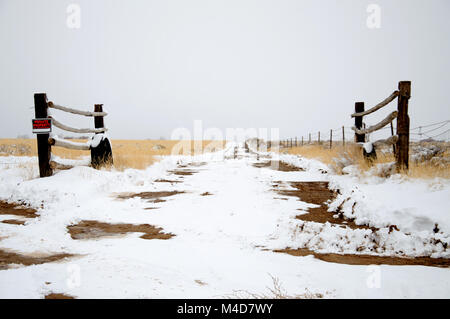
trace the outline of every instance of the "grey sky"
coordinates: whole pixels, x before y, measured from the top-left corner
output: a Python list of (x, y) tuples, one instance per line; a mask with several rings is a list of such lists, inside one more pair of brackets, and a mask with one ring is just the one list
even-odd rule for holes
[[(3, 120), (0, 129), (0, 137), (14, 137), (20, 134), (31, 134), (30, 120), (33, 116), (33, 92), (46, 92), (50, 100), (62, 105), (91, 110), (94, 103), (103, 103), (110, 114), (105, 120), (111, 137), (125, 139), (170, 137), (172, 130), (178, 127), (192, 128), (194, 119), (203, 120), (203, 127), (278, 127), (282, 137), (300, 136), (309, 133), (352, 124), (350, 117), (355, 101), (365, 101), (367, 108), (381, 101), (396, 89), (399, 80), (412, 80), (412, 97), (410, 103), (411, 126), (415, 126), (450, 119), (449, 71), (450, 67), (450, 0), (415, 1), (409, 0), (370, 1), (354, 0), (315, 1), (291, 0), (182, 0), (122, 1), (0, 0), (0, 104)], [(381, 29), (369, 29), (366, 25), (367, 5), (376, 2), (381, 8)], [(66, 26), (67, 6), (77, 2), (81, 7), (81, 29), (70, 29)], [(58, 114), (56, 117), (73, 126), (92, 126), (92, 120)], [(374, 124), (397, 106), (392, 105), (367, 119), (368, 124)]]

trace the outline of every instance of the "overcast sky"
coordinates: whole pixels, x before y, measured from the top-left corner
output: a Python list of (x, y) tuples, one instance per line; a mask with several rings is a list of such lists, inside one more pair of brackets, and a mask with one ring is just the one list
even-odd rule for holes
[[(59, 104), (89, 110), (97, 103), (103, 103), (109, 115), (105, 120), (112, 138), (135, 139), (170, 137), (172, 131), (179, 127), (192, 128), (194, 120), (203, 120), (203, 127), (234, 128), (241, 127), (279, 128), (282, 137), (301, 136), (311, 132), (352, 125), (351, 115), (355, 101), (364, 101), (367, 109), (390, 95), (397, 87), (400, 80), (412, 80), (412, 97), (410, 101), (411, 127), (450, 119), (450, 0), (406, 0), (370, 1), (356, 0), (312, 1), (298, 0), (127, 0), (64, 1), (60, 0), (0, 0), (0, 100), (1, 114), (0, 137), (15, 137), (19, 134), (31, 134), (31, 120), (34, 116), (33, 97), (34, 92), (46, 92), (49, 99)], [(367, 8), (373, 2), (381, 8), (381, 28), (369, 28), (366, 22), (369, 15)], [(67, 8), (70, 3), (80, 4), (80, 28), (69, 28)], [(93, 120), (55, 113), (55, 117), (72, 126), (93, 126)], [(397, 106), (393, 104), (365, 120), (372, 125)]]

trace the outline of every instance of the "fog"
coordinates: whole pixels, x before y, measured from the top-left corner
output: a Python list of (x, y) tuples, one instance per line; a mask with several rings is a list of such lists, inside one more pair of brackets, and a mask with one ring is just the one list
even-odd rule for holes
[[(120, 1), (0, 0), (0, 105), (3, 119), (0, 128), (0, 137), (15, 137), (23, 133), (31, 136), (31, 120), (34, 116), (33, 93), (46, 92), (49, 100), (61, 105), (92, 111), (94, 103), (102, 103), (109, 114), (104, 120), (111, 137), (123, 139), (169, 138), (176, 128), (192, 129), (195, 120), (201, 120), (204, 129), (210, 128), (279, 128), (281, 137), (307, 136), (309, 132), (321, 131), (352, 125), (351, 115), (356, 101), (364, 101), (367, 109), (390, 95), (402, 79), (412, 81), (412, 96), (410, 102), (411, 127), (450, 119), (449, 95), (450, 53), (450, 4), (448, 0), (414, 1), (410, 0), (382, 1), (342, 0), (338, 1), (266, 0), (186, 0)], [(67, 124), (78, 127), (93, 126), (93, 119), (55, 112), (55, 117)], [(373, 2), (381, 8), (379, 28), (369, 28), (367, 7)], [(68, 7), (72, 3), (80, 5), (79, 28), (70, 25)], [(368, 125), (376, 123), (397, 107), (395, 103), (364, 120)]]

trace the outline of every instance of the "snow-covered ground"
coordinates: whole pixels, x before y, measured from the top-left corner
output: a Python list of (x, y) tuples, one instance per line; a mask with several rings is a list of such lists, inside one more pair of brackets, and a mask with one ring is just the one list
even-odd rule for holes
[[(450, 298), (450, 269), (420, 266), (358, 266), (324, 262), (311, 256), (299, 257), (270, 251), (275, 248), (304, 247), (323, 252), (355, 253), (355, 246), (367, 245), (361, 253), (369, 254), (450, 257), (448, 251), (432, 240), (438, 238), (444, 243), (449, 242), (450, 230), (449, 206), (450, 184), (448, 180), (423, 181), (402, 179), (396, 175), (388, 179), (365, 178), (349, 175), (339, 176), (324, 172), (329, 169), (320, 162), (282, 154), (281, 160), (306, 169), (303, 171), (284, 172), (252, 166), (257, 157), (239, 148), (239, 159), (233, 159), (234, 144), (229, 144), (225, 151), (195, 157), (167, 157), (145, 170), (107, 171), (81, 166), (56, 173), (53, 177), (38, 179), (37, 159), (22, 157), (0, 157), (0, 200), (23, 201), (38, 209), (39, 217), (27, 220), (24, 226), (0, 223), (0, 249), (23, 253), (44, 254), (68, 253), (78, 255), (63, 261), (29, 266), (17, 266), (0, 272), (0, 298), (41, 298), (50, 292), (63, 293), (80, 298), (217, 298), (250, 293), (270, 295), (268, 288), (272, 287), (272, 279), (277, 277), (289, 296), (316, 292), (330, 298), (409, 297)], [(307, 222), (303, 232), (298, 232), (298, 226), (305, 223), (294, 218), (299, 210), (312, 206), (292, 198), (280, 199), (272, 190), (272, 181), (327, 181), (341, 193), (330, 206), (330, 210), (341, 206), (345, 215), (354, 218), (357, 223), (366, 223), (376, 227), (396, 225), (399, 231), (379, 235), (378, 242), (382, 250), (370, 250), (370, 243), (365, 243), (364, 230), (353, 230)], [(145, 240), (137, 233), (105, 238), (78, 240), (71, 239), (66, 227), (82, 220), (94, 220), (111, 223), (151, 224), (177, 235), (169, 240)], [(185, 192), (166, 198), (167, 202), (153, 203), (137, 198), (118, 200), (116, 194), (173, 190)], [(191, 176), (176, 176), (167, 171), (192, 162), (206, 165), (190, 168), (199, 171)], [(179, 179), (180, 183), (157, 183), (156, 179)], [(0, 220), (19, 218), (0, 214)], [(341, 240), (350, 235), (351, 241)], [(200, 196), (207, 191), (213, 195)], [(436, 223), (440, 231), (434, 233)]]

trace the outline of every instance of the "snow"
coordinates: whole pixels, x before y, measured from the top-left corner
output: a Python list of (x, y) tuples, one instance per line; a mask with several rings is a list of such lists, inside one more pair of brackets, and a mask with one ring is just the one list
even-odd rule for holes
[[(367, 247), (360, 253), (383, 255), (401, 255), (401, 251), (412, 256), (424, 255), (450, 258), (447, 250), (431, 241), (434, 237), (448, 243), (450, 233), (449, 208), (450, 182), (446, 180), (405, 180), (396, 175), (386, 179), (372, 177), (363, 178), (351, 175), (335, 176), (324, 163), (291, 155), (279, 155), (280, 160), (305, 169), (305, 171), (283, 172), (252, 166), (257, 156), (245, 154), (242, 146), (230, 142), (224, 151), (195, 156), (168, 156), (144, 170), (128, 169), (122, 172), (111, 170), (95, 170), (86, 166), (77, 166), (72, 169), (58, 172), (54, 176), (38, 179), (37, 158), (17, 157), (0, 157), (0, 199), (11, 201), (25, 200), (29, 205), (39, 208), (40, 217), (28, 220), (23, 226), (0, 223), (0, 248), (26, 253), (72, 253), (77, 257), (58, 262), (0, 270), (0, 298), (41, 298), (49, 292), (59, 292), (82, 298), (219, 298), (232, 295), (239, 291), (266, 294), (272, 285), (271, 275), (278, 278), (288, 294), (321, 293), (324, 297), (367, 298), (421, 297), (446, 298), (450, 293), (450, 269), (419, 266), (380, 266), (376, 268), (381, 277), (380, 288), (372, 288), (367, 283), (373, 268), (324, 262), (310, 256), (296, 257), (270, 251), (270, 249), (305, 247), (321, 252), (354, 253), (359, 246)], [(277, 199), (278, 195), (271, 190), (273, 180), (292, 181), (327, 181), (341, 193), (330, 205), (330, 211), (342, 204), (343, 213), (359, 223), (368, 223), (378, 228), (396, 224), (400, 230), (389, 233), (385, 228), (376, 236), (380, 249), (370, 250), (374, 238), (367, 236), (371, 230), (350, 230), (328, 224), (307, 223), (293, 218), (312, 205), (293, 198)], [(89, 240), (73, 240), (67, 232), (66, 226), (82, 220), (95, 220), (111, 223), (151, 224), (177, 235), (169, 240), (143, 240), (139, 233)], [(125, 192), (164, 191), (176, 190), (185, 192), (168, 198), (165, 203), (151, 203), (137, 198), (118, 200), (115, 195)], [(193, 167), (199, 173), (181, 177), (168, 173), (179, 165), (206, 162), (205, 166)], [(179, 179), (182, 183), (154, 183), (156, 179)], [(234, 146), (239, 146), (239, 159), (233, 159)], [(9, 219), (13, 216), (0, 215), (0, 220)], [(439, 226), (439, 233), (433, 233), (436, 222)], [(199, 196), (208, 191), (211, 196)], [(160, 207), (152, 210), (144, 210), (149, 207)]]
[(370, 154), (373, 150), (373, 144), (371, 142), (367, 142), (362, 144), (363, 147), (366, 152), (366, 153)]

